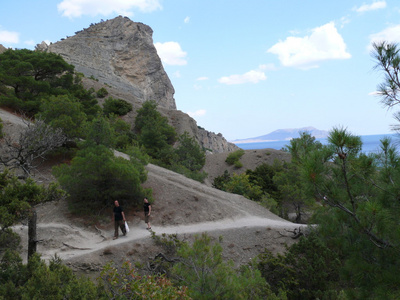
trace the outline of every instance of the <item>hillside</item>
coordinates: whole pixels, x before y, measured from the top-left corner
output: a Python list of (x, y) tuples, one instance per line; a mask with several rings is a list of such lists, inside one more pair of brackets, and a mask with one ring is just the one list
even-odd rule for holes
[[(177, 234), (181, 238), (189, 239), (195, 234), (206, 232), (215, 237), (223, 236), (224, 257), (234, 260), (236, 264), (244, 263), (255, 256), (266, 248), (276, 253), (285, 251), (285, 244), (289, 245), (295, 242), (287, 231), (298, 227), (299, 225), (283, 220), (257, 204), (239, 195), (229, 194), (165, 169), (149, 164), (147, 168), (148, 178), (144, 186), (153, 189), (154, 198), (152, 228), (157, 235), (164, 233)], [(145, 263), (149, 257), (153, 257), (162, 250), (155, 245), (145, 227), (141, 210), (131, 210), (126, 212), (131, 230), (127, 237), (122, 237), (116, 241), (112, 240), (113, 232), (113, 225), (109, 216), (112, 212), (105, 212), (103, 219), (96, 224), (90, 224), (86, 220), (69, 215), (66, 202), (44, 203), (38, 207), (38, 237), (41, 241), (38, 245), (38, 251), (45, 259), (49, 259), (56, 254), (76, 271), (95, 275), (105, 262), (112, 260), (118, 263), (127, 260)], [(248, 151), (243, 157), (244, 170), (249, 166), (253, 167), (262, 162), (273, 158), (284, 159), (281, 152), (272, 150), (262, 158), (260, 151)], [(15, 133), (24, 125), (20, 118), (0, 109), (0, 116), (3, 120), (5, 131), (10, 134)], [(205, 168), (216, 177), (218, 169), (223, 172), (224, 168), (217, 167), (224, 165), (225, 155), (208, 155)], [(60, 161), (48, 161), (36, 176), (36, 180), (42, 182), (54, 180), (49, 169)], [(22, 257), (26, 260), (27, 232), (27, 225), (16, 225), (15, 229), (22, 237)]]
[(187, 114), (177, 109), (174, 97), (175, 91), (164, 69), (153, 43), (153, 31), (149, 26), (139, 22), (134, 22), (126, 17), (119, 16), (110, 20), (100, 22), (78, 31), (74, 35), (53, 44), (48, 45), (44, 42), (36, 46), (36, 50), (56, 53), (62, 56), (64, 60), (73, 65), (76, 71), (85, 75), (83, 83), (86, 89), (93, 88), (97, 91), (101, 88), (105, 88), (109, 92), (109, 96), (122, 99), (132, 104), (134, 110), (123, 119), (133, 125), (137, 111), (145, 101), (152, 100), (157, 103), (159, 111), (167, 118), (178, 134), (188, 133), (196, 139), (201, 146), (216, 153), (232, 151), (238, 149), (236, 145), (228, 142), (221, 133), (215, 133), (199, 127), (194, 119)]

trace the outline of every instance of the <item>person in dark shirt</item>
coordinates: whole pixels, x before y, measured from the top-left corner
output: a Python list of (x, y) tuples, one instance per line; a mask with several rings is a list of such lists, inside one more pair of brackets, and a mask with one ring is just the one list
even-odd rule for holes
[(147, 224), (147, 228), (145, 229), (149, 230), (151, 229), (150, 220), (151, 209), (151, 205), (146, 197), (144, 199), (144, 209), (145, 223)]
[(117, 239), (119, 235), (119, 228), (121, 228), (121, 230), (124, 236), (126, 235), (125, 220), (126, 222), (124, 211), (123, 213), (123, 209), (119, 204), (118, 200), (115, 200), (114, 202), (113, 217), (115, 228), (114, 238), (112, 239)]

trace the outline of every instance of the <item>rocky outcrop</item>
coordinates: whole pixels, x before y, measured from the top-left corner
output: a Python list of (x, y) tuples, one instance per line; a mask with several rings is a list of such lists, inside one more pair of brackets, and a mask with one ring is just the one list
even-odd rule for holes
[[(162, 65), (161, 61), (153, 44), (152, 35), (153, 31), (150, 27), (141, 23), (134, 22), (125, 17), (118, 17), (111, 20), (92, 25), (88, 28), (76, 33), (76, 35), (50, 45), (43, 42), (36, 46), (36, 50), (53, 52), (60, 54), (66, 61), (75, 66), (76, 71), (83, 73), (86, 77), (83, 82), (85, 87), (97, 90), (103, 86), (107, 89), (111, 97), (123, 99), (133, 105), (134, 111), (123, 118), (133, 126), (137, 110), (145, 100), (153, 100), (157, 102), (159, 111), (169, 119), (170, 124), (175, 128), (178, 134), (182, 134), (186, 131), (197, 140), (202, 147), (214, 153), (227, 152), (239, 149), (236, 145), (227, 142), (223, 136), (198, 127), (196, 121), (188, 115), (176, 109), (175, 101), (173, 97), (174, 89)], [(97, 81), (87, 79), (93, 76)]]
[(229, 142), (225, 139), (221, 133), (216, 134), (198, 126), (195, 120), (185, 113), (181, 111), (177, 110), (164, 110), (160, 109), (161, 113), (166, 116), (169, 120), (171, 124), (176, 130), (179, 135), (185, 132), (189, 132), (189, 135), (194, 136), (198, 142), (204, 149), (208, 149), (210, 152), (215, 153), (229, 152), (234, 151), (240, 149), (234, 144)]
[(0, 43), (0, 54), (6, 51), (8, 49), (6, 48), (2, 45)]
[[(48, 46), (46, 50), (59, 54), (69, 63), (75, 66), (76, 71), (83, 73), (87, 77), (93, 77), (103, 83), (130, 94), (135, 101), (143, 102), (147, 100), (155, 100), (159, 106), (171, 109), (176, 109), (174, 97), (174, 89), (163, 67), (160, 59), (154, 46), (152, 36), (153, 32), (151, 28), (145, 24), (134, 22), (127, 18), (122, 16), (93, 25), (88, 28), (78, 32), (73, 36)], [(42, 50), (46, 49), (46, 45), (42, 43), (36, 47)]]

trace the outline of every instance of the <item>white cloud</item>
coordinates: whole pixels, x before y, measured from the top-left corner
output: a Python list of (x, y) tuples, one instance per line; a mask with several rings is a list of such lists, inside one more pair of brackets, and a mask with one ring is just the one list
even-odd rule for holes
[(375, 34), (371, 34), (369, 37), (370, 39), (370, 43), (368, 47), (368, 50), (372, 51), (372, 43), (378, 43), (384, 41), (394, 43), (399, 43), (400, 41), (400, 24), (398, 25), (392, 26), (387, 28), (382, 31)]
[(202, 109), (198, 110), (194, 112), (187, 112), (187, 114), (193, 118), (196, 117), (200, 117), (205, 115), (206, 114), (206, 110)]
[(19, 43), (19, 34), (18, 32), (14, 32), (2, 30), (0, 30), (0, 43), (10, 44), (14, 44)]
[(190, 17), (188, 16), (184, 19), (184, 23), (189, 23), (190, 19)]
[(210, 79), (208, 77), (204, 76), (202, 77), (200, 77), (195, 80), (199, 81), (204, 81)]
[(268, 79), (263, 71), (263, 68), (267, 65), (260, 65), (258, 70), (252, 70), (241, 75), (233, 75), (222, 77), (217, 80), (221, 83), (229, 85), (239, 84), (250, 83), (257, 83), (260, 81)]
[(355, 11), (360, 12), (365, 12), (380, 9), (386, 8), (386, 1), (376, 1), (371, 4), (365, 4), (357, 8), (354, 8)]
[(154, 44), (154, 45), (157, 50), (157, 52), (163, 63), (167, 65), (185, 65), (187, 64), (186, 57), (187, 53), (182, 50), (180, 44), (176, 42), (170, 42), (160, 43), (158, 42)]
[(343, 27), (351, 22), (350, 20), (350, 17), (348, 16), (343, 16), (342, 18), (341, 16), (340, 23), (340, 28), (345, 28)]
[(64, 16), (71, 18), (79, 17), (83, 15), (91, 15), (89, 16), (103, 15), (105, 16), (114, 13), (129, 16), (133, 15), (131, 9), (138, 9), (143, 12), (150, 12), (162, 8), (162, 7), (158, 0), (64, 0), (57, 5), (57, 7), (59, 12)]
[(271, 63), (269, 64), (264, 64), (259, 66), (259, 69), (262, 70), (266, 70), (273, 71), (277, 69), (275, 65)]
[(352, 56), (346, 51), (346, 45), (342, 37), (338, 32), (333, 21), (322, 26), (313, 29), (309, 36), (301, 37), (287, 37), (285, 41), (281, 41), (270, 48), (267, 52), (278, 55), (280, 61), (284, 66), (291, 67), (296, 67), (302, 69), (307, 69), (319, 67), (318, 63), (322, 61), (336, 59), (347, 59)]

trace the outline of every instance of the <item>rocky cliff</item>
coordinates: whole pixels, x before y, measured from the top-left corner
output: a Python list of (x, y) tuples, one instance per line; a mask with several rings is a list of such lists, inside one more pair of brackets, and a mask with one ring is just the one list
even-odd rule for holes
[(76, 70), (88, 77), (93, 77), (104, 83), (131, 94), (137, 101), (155, 100), (159, 106), (171, 109), (176, 109), (174, 97), (174, 89), (163, 67), (160, 59), (154, 46), (152, 36), (153, 32), (150, 27), (141, 23), (134, 22), (125, 17), (118, 17), (111, 20), (92, 25), (88, 28), (80, 31), (73, 36), (48, 46), (48, 51), (57, 53), (63, 56), (66, 61), (75, 66)]
[[(152, 40), (152, 30), (149, 26), (132, 21), (128, 18), (120, 16), (111, 20), (100, 22), (78, 32), (73, 36), (50, 45), (44, 43), (37, 45), (36, 50), (48, 51), (60, 54), (66, 61), (75, 66), (76, 71), (83, 73), (86, 77), (84, 83), (87, 88), (92, 87), (96, 90), (100, 88), (102, 84), (106, 84), (105, 88), (109, 91), (109, 95), (113, 97), (123, 99), (133, 104), (134, 110), (138, 109), (144, 101), (153, 100), (157, 102), (160, 111), (166, 116), (179, 134), (187, 132), (196, 138), (200, 145), (217, 153), (231, 151), (238, 149), (236, 145), (227, 142), (223, 135), (213, 133), (198, 127), (195, 120), (186, 114), (177, 110), (174, 98), (174, 89), (163, 67)], [(124, 119), (133, 125), (136, 113), (134, 111)], [(94, 78), (99, 81), (91, 81), (87, 78)]]

